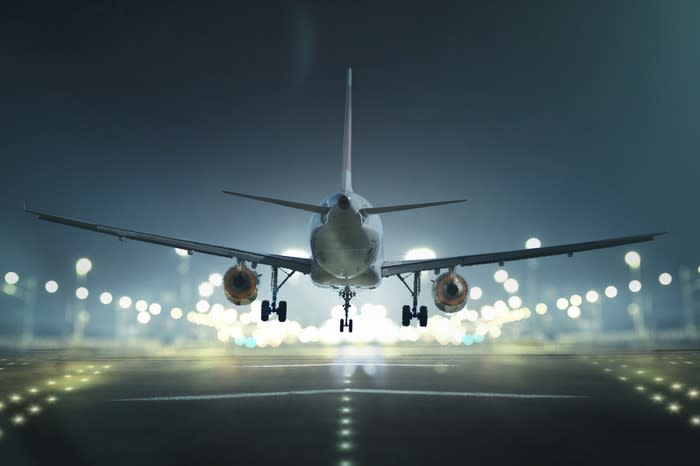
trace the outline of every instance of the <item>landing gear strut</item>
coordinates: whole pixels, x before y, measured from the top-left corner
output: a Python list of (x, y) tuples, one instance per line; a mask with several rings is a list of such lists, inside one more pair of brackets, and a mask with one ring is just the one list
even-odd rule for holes
[(343, 332), (346, 327), (348, 328), (348, 332), (352, 333), (353, 325), (353, 320), (348, 318), (349, 311), (350, 305), (350, 300), (355, 296), (355, 292), (351, 290), (348, 285), (339, 292), (339, 296), (344, 300), (343, 306), (345, 314), (345, 319), (340, 318), (340, 332)]
[(279, 290), (296, 271), (287, 272), (283, 270), (286, 276), (282, 282), (278, 286), (278, 267), (272, 267), (271, 282), (272, 302), (266, 300), (262, 301), (261, 310), (261, 321), (268, 321), (271, 313), (276, 313), (280, 322), (285, 322), (287, 315), (287, 301), (281, 301), (277, 304), (277, 293)]
[(426, 306), (422, 306), (418, 307), (418, 298), (420, 291), (420, 272), (413, 272), (413, 287), (410, 287), (403, 275), (398, 275), (398, 277), (410, 292), (412, 297), (412, 306), (404, 305), (402, 309), (402, 324), (404, 327), (409, 326), (413, 318), (417, 319), (421, 327), (426, 327), (428, 319), (428, 311)]

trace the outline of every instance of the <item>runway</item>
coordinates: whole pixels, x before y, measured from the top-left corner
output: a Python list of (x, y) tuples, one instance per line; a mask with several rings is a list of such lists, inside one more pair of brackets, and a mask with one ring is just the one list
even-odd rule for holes
[(428, 348), (397, 347), (281, 348), (271, 351), (247, 350), (224, 356), (190, 353), (176, 356), (106, 357), (85, 352), (75, 355), (53, 352), (27, 355), (5, 354), (0, 359), (0, 463), (4, 465), (147, 465), (320, 464), (327, 465), (434, 464), (445, 461), (528, 464), (638, 464), (694, 462), (700, 433), (699, 354), (694, 352), (574, 355), (518, 354), (477, 354), (462, 347)]

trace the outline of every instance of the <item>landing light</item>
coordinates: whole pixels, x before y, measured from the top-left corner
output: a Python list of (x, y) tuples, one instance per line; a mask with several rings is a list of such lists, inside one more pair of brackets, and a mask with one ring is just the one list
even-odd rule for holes
[(525, 248), (528, 249), (533, 249), (540, 248), (541, 246), (541, 241), (537, 238), (533, 237), (528, 239), (525, 244)]
[(407, 251), (404, 256), (404, 260), (423, 260), (432, 259), (436, 258), (436, 253), (432, 249), (425, 247), (417, 247), (419, 248), (414, 248)]
[(184, 249), (176, 248), (174, 248), (177, 255), (181, 257), (187, 257), (189, 254), (188, 250)]

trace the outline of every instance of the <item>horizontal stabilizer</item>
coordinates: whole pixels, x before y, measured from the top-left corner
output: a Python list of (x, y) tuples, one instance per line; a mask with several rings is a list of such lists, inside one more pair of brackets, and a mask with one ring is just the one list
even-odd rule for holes
[(328, 207), (302, 203), (285, 200), (264, 197), (223, 190), (223, 192), (230, 195), (279, 205), (315, 213), (322, 214), (326, 213), (329, 209)]
[(439, 201), (426, 203), (398, 205), (382, 207), (374, 207), (361, 209), (361, 213), (366, 215), (387, 213), (392, 212), (416, 209), (457, 203), (466, 202), (466, 199), (461, 199), (459, 200)]

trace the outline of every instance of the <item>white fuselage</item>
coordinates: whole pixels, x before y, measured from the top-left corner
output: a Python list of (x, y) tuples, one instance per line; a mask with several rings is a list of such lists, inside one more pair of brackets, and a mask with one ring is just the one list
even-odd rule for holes
[(328, 197), (320, 204), (330, 208), (327, 214), (315, 214), (312, 218), (310, 226), (310, 245), (313, 261), (310, 275), (313, 283), (320, 286), (333, 287), (342, 287), (347, 286), (365, 288), (375, 288), (381, 281), (381, 265), (383, 261), (382, 224), (378, 215), (363, 215), (359, 210), (371, 207), (370, 203), (356, 192), (339, 192)]

